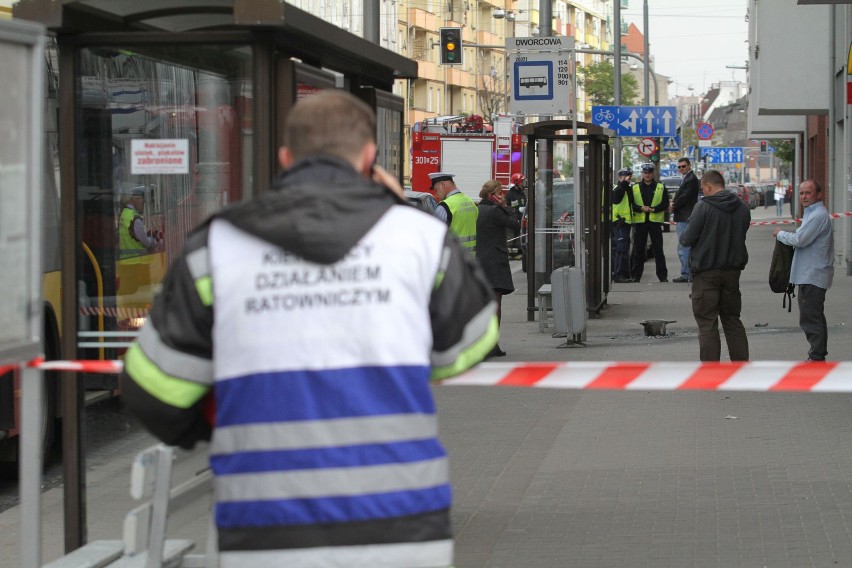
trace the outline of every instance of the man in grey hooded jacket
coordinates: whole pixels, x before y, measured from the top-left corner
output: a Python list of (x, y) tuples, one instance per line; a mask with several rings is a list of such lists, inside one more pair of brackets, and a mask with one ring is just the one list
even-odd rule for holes
[(723, 176), (718, 171), (710, 170), (701, 178), (701, 186), (704, 196), (694, 207), (687, 229), (680, 237), (680, 245), (691, 247), (689, 265), (693, 278), (691, 294), (693, 313), (697, 323), (701, 361), (721, 361), (721, 343), (717, 324), (721, 320), (731, 361), (747, 361), (749, 357), (748, 343), (744, 327), (740, 319), (742, 304), (739, 282), (741, 273), (747, 263), (746, 233), (750, 225), (750, 212), (748, 206), (735, 194), (726, 190)]

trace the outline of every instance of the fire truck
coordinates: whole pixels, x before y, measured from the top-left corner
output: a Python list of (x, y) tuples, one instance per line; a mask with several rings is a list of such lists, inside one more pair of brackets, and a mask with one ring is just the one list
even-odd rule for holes
[(443, 171), (454, 174), (456, 184), (461, 191), (472, 198), (478, 199), (480, 189), (485, 181), (494, 178), (503, 184), (504, 189), (508, 188), (512, 174), (521, 172), (522, 166), (521, 136), (519, 132), (519, 124), (510, 116), (501, 115), (495, 118), (493, 125), (486, 125), (481, 116), (449, 116), (427, 119), (412, 126), (412, 157), (411, 180), (412, 190), (431, 193), (429, 173)]

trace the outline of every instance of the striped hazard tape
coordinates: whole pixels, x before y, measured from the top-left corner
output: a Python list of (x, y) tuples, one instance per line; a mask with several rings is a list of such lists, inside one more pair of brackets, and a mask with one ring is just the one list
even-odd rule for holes
[(852, 362), (808, 362), (761, 361), (728, 363), (668, 362), (658, 363), (640, 362), (484, 363), (461, 376), (443, 381), (443, 385), (480, 385), (572, 389), (645, 390), (698, 390), (775, 391), (852, 392)]
[[(810, 362), (760, 361), (724, 363), (674, 362), (559, 362), (483, 363), (460, 376), (445, 380), (441, 384), (447, 386), (473, 385), (598, 390), (719, 390), (765, 392), (852, 392), (852, 362)], [(80, 360), (76, 361), (52, 361), (34, 360), (28, 365), (46, 370), (114, 374), (119, 373), (123, 367), (123, 361)], [(5, 372), (15, 367), (8, 367), (0, 371)]]
[(149, 307), (141, 308), (124, 308), (108, 307), (86, 306), (81, 306), (79, 309), (80, 315), (89, 316), (105, 315), (111, 317), (116, 317), (120, 319), (139, 318), (147, 318), (149, 311)]

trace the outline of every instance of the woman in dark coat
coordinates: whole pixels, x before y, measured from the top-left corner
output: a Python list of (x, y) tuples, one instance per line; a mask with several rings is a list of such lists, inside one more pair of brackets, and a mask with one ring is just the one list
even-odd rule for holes
[[(500, 321), (502, 296), (514, 291), (512, 275), (509, 264), (506, 234), (506, 229), (519, 230), (520, 224), (515, 212), (506, 204), (500, 182), (490, 179), (482, 186), (478, 208), (476, 245), (476, 254), (495, 293), (497, 308), (498, 326)], [(506, 356), (505, 352), (497, 345), (491, 352), (490, 356)]]

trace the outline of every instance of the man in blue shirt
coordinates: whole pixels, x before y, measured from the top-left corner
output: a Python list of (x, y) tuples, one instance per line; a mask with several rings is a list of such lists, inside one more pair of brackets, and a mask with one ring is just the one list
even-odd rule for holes
[(799, 286), (799, 291), (797, 296), (800, 315), (800, 327), (804, 332), (810, 346), (807, 361), (824, 361), (827, 354), (827, 324), (824, 312), (825, 295), (832, 283), (834, 271), (833, 263), (834, 251), (831, 218), (823, 203), (823, 189), (813, 180), (804, 180), (799, 187), (800, 202), (804, 210), (801, 226), (794, 232), (777, 229), (772, 233), (779, 241), (795, 248), (791, 269), (790, 282)]

